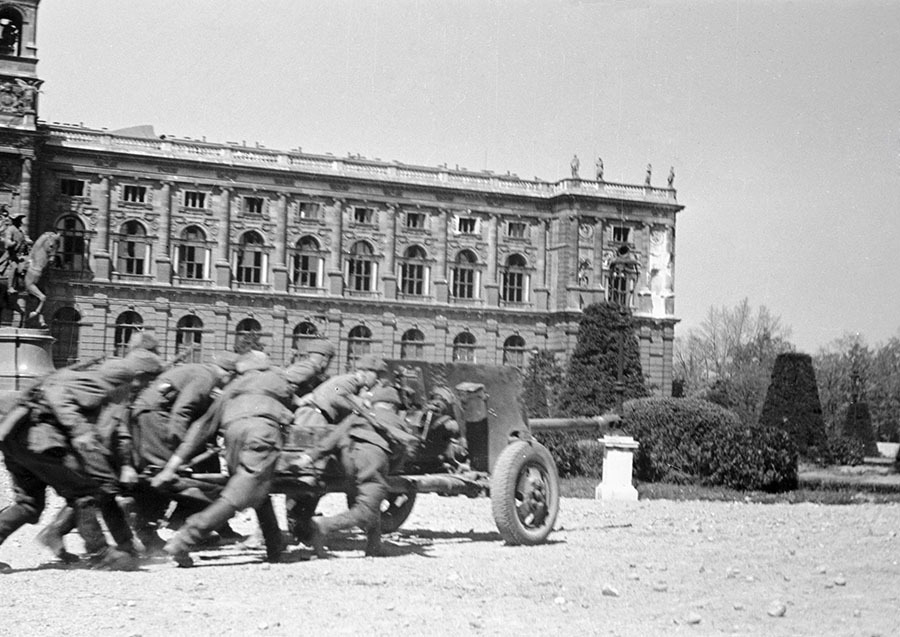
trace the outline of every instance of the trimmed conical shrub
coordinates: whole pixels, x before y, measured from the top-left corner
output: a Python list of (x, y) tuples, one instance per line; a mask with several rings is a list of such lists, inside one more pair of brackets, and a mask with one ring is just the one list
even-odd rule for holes
[(874, 430), (872, 424), (869, 408), (867, 402), (857, 402), (849, 404), (843, 426), (843, 434), (847, 437), (857, 441), (863, 445), (865, 454), (870, 456), (874, 456), (878, 454)]
[(644, 380), (640, 359), (639, 345), (632, 316), (627, 310), (607, 303), (589, 305), (584, 310), (578, 333), (576, 346), (570, 359), (559, 405), (560, 414), (564, 416), (595, 416), (606, 412), (616, 406), (616, 385), (618, 369), (619, 343), (621, 338), (623, 354), (623, 401), (649, 395)]
[(779, 428), (787, 432), (801, 455), (805, 457), (818, 458), (826, 447), (826, 432), (811, 358), (808, 354), (792, 353), (781, 354), (776, 358), (770, 383), (760, 418), (760, 424), (765, 428)]

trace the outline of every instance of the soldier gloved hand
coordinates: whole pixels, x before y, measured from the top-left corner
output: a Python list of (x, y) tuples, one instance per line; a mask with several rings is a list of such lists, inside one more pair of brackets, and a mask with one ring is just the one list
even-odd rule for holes
[(159, 488), (167, 486), (171, 484), (177, 480), (177, 475), (174, 469), (164, 468), (161, 472), (151, 478), (150, 483), (151, 487), (155, 488)]
[(79, 453), (97, 453), (103, 451), (96, 437), (93, 433), (89, 432), (78, 435), (72, 441), (73, 448)]
[(134, 467), (128, 465), (121, 467), (119, 478), (119, 482), (124, 485), (134, 486), (138, 481), (138, 474)]

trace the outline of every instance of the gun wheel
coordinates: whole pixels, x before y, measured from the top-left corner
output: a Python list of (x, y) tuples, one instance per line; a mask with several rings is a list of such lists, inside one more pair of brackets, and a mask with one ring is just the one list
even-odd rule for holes
[(491, 497), (494, 520), (503, 539), (510, 545), (532, 545), (544, 542), (553, 528), (559, 510), (559, 480), (555, 464), (548, 450), (538, 442), (518, 440), (508, 445), (497, 460), (491, 480)]

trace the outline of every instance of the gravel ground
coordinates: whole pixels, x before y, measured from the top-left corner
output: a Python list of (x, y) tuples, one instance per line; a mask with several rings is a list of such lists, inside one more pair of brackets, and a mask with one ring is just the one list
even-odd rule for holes
[[(348, 534), (332, 543), (333, 559), (314, 559), (306, 549), (294, 546), (284, 564), (267, 565), (254, 542), (198, 553), (197, 567), (181, 570), (163, 558), (148, 561), (139, 572), (108, 573), (58, 565), (32, 541), (37, 527), (23, 528), (0, 548), (0, 559), (13, 567), (0, 577), (0, 635), (426, 635), (505, 635), (542, 633), (566, 635), (900, 635), (899, 505), (840, 506), (651, 501), (617, 505), (565, 498), (556, 529), (545, 546), (505, 547), (494, 528), (488, 500), (421, 495), (404, 529), (388, 538), (389, 558), (364, 558), (362, 536)], [(252, 514), (242, 514), (235, 527), (250, 534), (255, 526)], [(322, 505), (327, 512), (341, 508), (343, 498), (329, 495)], [(73, 534), (68, 542), (77, 550), (81, 544)]]

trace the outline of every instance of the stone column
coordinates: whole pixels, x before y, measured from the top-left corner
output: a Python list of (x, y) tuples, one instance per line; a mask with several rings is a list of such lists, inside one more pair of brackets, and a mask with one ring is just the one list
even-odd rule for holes
[(487, 246), (487, 271), (484, 286), (487, 304), (491, 306), (499, 306), (498, 260), (497, 256), (498, 246), (498, 216), (491, 214), (488, 221)]
[(536, 249), (537, 253), (533, 286), (535, 308), (539, 310), (547, 310), (549, 299), (549, 289), (547, 285), (547, 267), (548, 263), (547, 242), (547, 222), (542, 219), (534, 226), (534, 231), (536, 235)]
[(276, 291), (287, 291), (288, 284), (287, 269), (287, 252), (286, 248), (287, 234), (287, 195), (279, 192), (275, 207), (275, 225), (273, 267), (273, 286)]
[(332, 250), (328, 273), (329, 283), (329, 290), (332, 295), (339, 296), (343, 295), (343, 200), (336, 199), (333, 205), (326, 209), (326, 222), (332, 229)]
[(160, 191), (160, 216), (157, 245), (160, 245), (160, 253), (156, 257), (156, 278), (160, 283), (170, 284), (172, 279), (171, 241), (172, 223), (172, 182), (163, 182)]
[(447, 229), (448, 219), (448, 211), (441, 208), (436, 216), (436, 234), (437, 242), (435, 247), (436, 253), (436, 258), (435, 271), (432, 276), (433, 280), (435, 298), (438, 303), (448, 303), (448, 274), (447, 270), (448, 248), (448, 233)]
[(398, 207), (392, 204), (388, 204), (386, 212), (385, 229), (386, 233), (385, 246), (385, 255), (384, 266), (381, 275), (384, 297), (388, 299), (395, 299), (397, 295), (397, 278), (395, 270), (396, 246), (396, 227), (398, 211)]
[(100, 178), (98, 208), (96, 224), (96, 248), (92, 250), (94, 254), (94, 278), (99, 281), (109, 281), (111, 268), (111, 256), (109, 250), (110, 201), (111, 177), (105, 175)]
[(31, 195), (32, 167), (33, 161), (31, 157), (22, 157), (19, 193), (19, 214), (25, 214), (28, 220), (24, 226), (27, 234), (31, 234), (29, 230), (33, 231), (35, 219), (31, 213)]
[(231, 246), (231, 188), (222, 188), (222, 193), (220, 199), (219, 234), (218, 233), (219, 249), (218, 258), (216, 264), (216, 277), (217, 287), (226, 288), (230, 287), (231, 281), (231, 266), (230, 262)]

